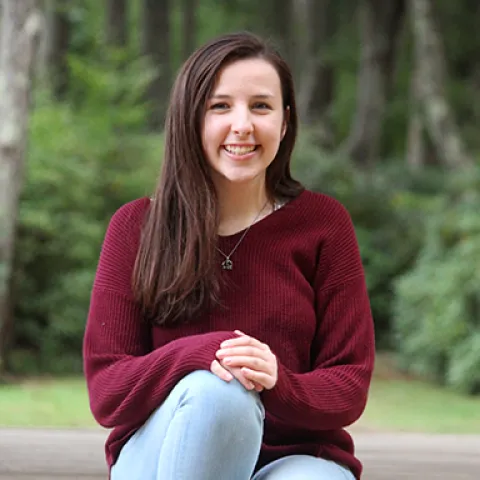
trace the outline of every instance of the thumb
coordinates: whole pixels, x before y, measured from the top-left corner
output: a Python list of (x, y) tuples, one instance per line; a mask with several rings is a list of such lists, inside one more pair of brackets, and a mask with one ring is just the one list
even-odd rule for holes
[(247, 336), (246, 334), (239, 330), (235, 330), (234, 333), (241, 336)]

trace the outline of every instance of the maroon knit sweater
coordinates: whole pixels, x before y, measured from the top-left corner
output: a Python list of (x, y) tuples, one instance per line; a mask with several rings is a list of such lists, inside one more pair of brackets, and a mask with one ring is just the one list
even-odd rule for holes
[[(233, 331), (238, 329), (268, 344), (277, 357), (279, 366), (278, 382), (274, 388), (261, 394), (266, 413), (263, 444), (256, 469), (282, 456), (293, 454), (308, 454), (334, 460), (347, 466), (360, 479), (361, 464), (354, 456), (352, 439), (344, 428), (357, 420), (364, 410), (374, 362), (374, 344), (373, 325), (363, 270), (353, 226), (348, 213), (337, 201), (325, 195), (305, 191), (280, 209), (254, 224), (232, 257), (234, 270), (218, 272), (228, 278), (228, 287), (223, 291), (222, 305), (201, 315), (189, 324), (171, 328), (148, 327), (142, 320), (141, 308), (133, 299), (131, 281), (142, 221), (149, 204), (149, 198), (138, 199), (121, 207), (112, 218), (105, 237), (94, 284), (84, 341), (84, 365), (92, 413), (100, 425), (113, 429), (106, 443), (106, 454), (109, 467), (115, 462), (123, 445), (165, 399), (180, 379), (194, 370), (208, 370), (221, 341), (236, 337)], [(223, 252), (230, 252), (242, 232), (218, 239)], [(219, 253), (219, 266), (223, 259)]]

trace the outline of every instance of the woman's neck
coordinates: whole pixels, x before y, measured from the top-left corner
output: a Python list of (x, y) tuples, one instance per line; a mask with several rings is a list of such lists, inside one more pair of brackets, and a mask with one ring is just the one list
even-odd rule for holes
[(249, 227), (253, 223), (263, 218), (272, 211), (272, 206), (267, 194), (266, 189), (264, 184), (260, 185), (237, 185), (227, 188), (217, 189), (219, 201), (219, 224), (218, 235), (231, 235)]

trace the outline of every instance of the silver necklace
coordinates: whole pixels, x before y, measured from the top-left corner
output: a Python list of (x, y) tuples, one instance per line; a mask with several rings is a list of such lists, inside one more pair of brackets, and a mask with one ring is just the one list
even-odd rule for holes
[[(252, 222), (244, 232), (232, 250), (228, 255), (223, 252), (218, 246), (216, 248), (223, 256), (225, 259), (221, 264), (223, 270), (233, 270), (233, 263), (231, 257), (239, 246), (247, 234), (250, 229), (257, 220), (266, 207), (269, 201), (267, 200), (265, 204), (255, 217)], [(275, 209), (275, 202), (273, 206), (273, 211), (277, 210)]]

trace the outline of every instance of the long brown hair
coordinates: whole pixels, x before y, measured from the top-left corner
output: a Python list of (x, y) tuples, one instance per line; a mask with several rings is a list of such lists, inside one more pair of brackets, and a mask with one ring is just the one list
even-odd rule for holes
[(281, 81), (284, 109), (288, 111), (286, 132), (274, 160), (267, 169), (266, 178), (267, 194), (272, 197), (294, 198), (303, 190), (302, 185), (291, 177), (290, 160), (297, 133), (297, 116), (292, 75), (288, 66), (278, 53), (266, 42), (251, 33), (233, 33), (216, 38), (195, 51), (185, 63), (179, 73), (172, 90), (165, 126), (165, 149), (161, 175), (144, 224), (133, 275), (133, 289), (137, 300), (143, 305), (146, 319), (160, 325), (170, 325), (193, 319), (196, 313), (218, 301), (220, 286), (217, 268), (215, 247), (217, 239), (218, 219), (217, 196), (202, 146), (202, 127), (207, 102), (212, 93), (219, 71), (226, 66), (238, 60), (257, 58), (265, 59), (275, 67)]

